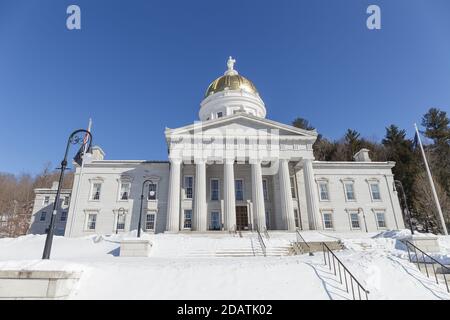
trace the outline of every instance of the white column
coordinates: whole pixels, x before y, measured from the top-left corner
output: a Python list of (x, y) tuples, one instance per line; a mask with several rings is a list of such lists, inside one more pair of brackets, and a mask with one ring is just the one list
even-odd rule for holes
[(258, 162), (251, 164), (252, 180), (252, 192), (253, 210), (255, 221), (260, 231), (265, 230), (266, 226), (265, 217), (265, 206), (264, 201), (263, 190), (262, 175), (261, 162)]
[(292, 201), (291, 184), (289, 170), (289, 161), (285, 159), (280, 159), (279, 176), (280, 186), (281, 204), (281, 208), (282, 218), (283, 224), (287, 230), (295, 230), (296, 226), (295, 225), (295, 221), (293, 205)]
[(195, 184), (194, 195), (194, 201), (193, 224), (193, 229), (197, 231), (207, 231), (207, 224), (206, 201), (206, 164), (204, 160), (198, 160), (195, 162), (196, 168)]
[(235, 230), (236, 226), (236, 215), (235, 192), (234, 165), (234, 159), (226, 159), (224, 165), (224, 218), (225, 230)]
[(308, 214), (309, 226), (311, 230), (317, 230), (322, 228), (319, 210), (318, 198), (312, 163), (312, 160), (306, 159), (303, 164), (303, 170), (304, 176), (307, 206)]
[(168, 196), (167, 217), (167, 223), (166, 227), (167, 231), (175, 232), (179, 231), (180, 225), (179, 226), (180, 220), (180, 188), (181, 166), (181, 160), (171, 160), (170, 167), (170, 175)]

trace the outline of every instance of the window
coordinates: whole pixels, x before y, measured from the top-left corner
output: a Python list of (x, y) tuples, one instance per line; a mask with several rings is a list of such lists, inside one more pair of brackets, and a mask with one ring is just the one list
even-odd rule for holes
[(319, 190), (320, 200), (323, 201), (327, 201), (331, 200), (329, 198), (328, 183), (326, 182), (319, 182)]
[(355, 197), (354, 188), (354, 184), (351, 182), (346, 182), (345, 184), (344, 182), (345, 193), (347, 201), (352, 201), (356, 200)]
[(263, 192), (264, 200), (269, 200), (268, 191), (268, 183), (267, 179), (263, 179), (262, 181), (263, 185)]
[(148, 200), (156, 200), (157, 196), (157, 184), (155, 183), (150, 183), (148, 186), (149, 190), (148, 195)]
[(217, 114), (217, 118), (219, 118), (223, 117), (223, 112), (218, 112)]
[(46, 221), (46, 217), (47, 213), (45, 212), (41, 212), (40, 216), (39, 221), (42, 222)]
[(324, 229), (333, 229), (332, 213), (330, 212), (324, 212), (323, 215)]
[(291, 193), (292, 198), (296, 199), (294, 198), (296, 198), (295, 185), (295, 181), (294, 177), (290, 177)]
[(211, 213), (210, 230), (221, 230), (220, 215), (221, 214), (217, 211), (212, 211)]
[(92, 213), (88, 215), (87, 228), (89, 230), (95, 230), (96, 224), (97, 214), (93, 213)]
[(129, 198), (131, 186), (131, 183), (127, 182), (121, 182), (120, 193), (120, 200), (128, 200)]
[(69, 200), (70, 200), (69, 196), (65, 196), (64, 199), (63, 203), (65, 206), (69, 205)]
[(49, 196), (45, 196), (44, 199), (43, 205), (44, 203), (44, 205), (48, 205), (50, 201), (50, 197)]
[(126, 214), (124, 213), (118, 213), (117, 219), (116, 230), (121, 231), (125, 230)]
[(216, 201), (219, 200), (219, 180), (217, 179), (211, 179), (210, 184), (211, 191), (210, 192), (210, 198), (212, 201)]
[(100, 200), (101, 187), (101, 183), (95, 183), (93, 184), (92, 195), (91, 200)]
[(243, 187), (243, 180), (235, 180), (235, 200), (242, 201), (244, 200)]
[(191, 176), (185, 176), (184, 183), (185, 193), (185, 197), (188, 199), (192, 199), (193, 197), (193, 177)]
[(67, 211), (62, 211), (61, 214), (60, 218), (60, 222), (66, 222), (67, 220)]
[(350, 214), (351, 228), (354, 229), (360, 229), (360, 225), (359, 214), (356, 212), (351, 212)]
[(295, 223), (295, 227), (298, 228), (300, 227), (299, 218), (298, 209), (294, 209), (294, 215)]
[(183, 228), (186, 229), (190, 229), (192, 226), (192, 210), (184, 210), (184, 223)]
[(381, 196), (380, 192), (379, 185), (378, 183), (370, 183), (370, 188), (372, 196), (372, 200), (381, 200)]
[(153, 212), (149, 212), (151, 213), (147, 213), (146, 218), (146, 222), (145, 226), (146, 230), (154, 230), (155, 228), (155, 220), (156, 214)]
[(386, 228), (386, 223), (385, 216), (384, 212), (380, 211), (377, 211), (376, 213), (375, 211), (376, 217), (378, 228)]

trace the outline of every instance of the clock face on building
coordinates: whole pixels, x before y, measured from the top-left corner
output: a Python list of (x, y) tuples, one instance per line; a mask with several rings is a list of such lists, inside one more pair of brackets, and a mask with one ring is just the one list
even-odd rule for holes
[(153, 190), (149, 192), (150, 196), (154, 196), (155, 194), (155, 190), (154, 192)]

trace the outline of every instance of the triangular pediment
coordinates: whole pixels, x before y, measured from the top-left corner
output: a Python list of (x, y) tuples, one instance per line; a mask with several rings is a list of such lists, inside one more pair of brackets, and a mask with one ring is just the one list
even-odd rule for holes
[(252, 135), (256, 132), (261, 130), (266, 132), (270, 135), (275, 134), (281, 136), (295, 136), (307, 138), (317, 138), (317, 132), (300, 129), (292, 126), (283, 124), (278, 122), (250, 115), (246, 114), (238, 114), (217, 119), (202, 122), (200, 121), (190, 125), (174, 129), (166, 129), (166, 135), (177, 135), (194, 134), (194, 132), (201, 130), (204, 134), (225, 133), (230, 133), (246, 135)]

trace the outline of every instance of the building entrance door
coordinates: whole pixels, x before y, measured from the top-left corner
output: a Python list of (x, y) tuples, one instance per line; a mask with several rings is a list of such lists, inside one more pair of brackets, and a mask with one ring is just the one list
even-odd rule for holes
[(247, 207), (245, 206), (236, 206), (236, 226), (237, 230), (248, 230), (248, 218)]

